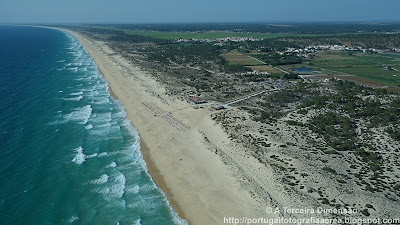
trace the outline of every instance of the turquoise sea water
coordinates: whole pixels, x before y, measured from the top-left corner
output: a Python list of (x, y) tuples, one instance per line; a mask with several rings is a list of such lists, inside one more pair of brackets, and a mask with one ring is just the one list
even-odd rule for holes
[(79, 42), (71, 35), (65, 32), (50, 29), (29, 27), (6, 27), (0, 27), (0, 225), (13, 224), (121, 224), (180, 224), (181, 222), (170, 207), (165, 196), (156, 186), (147, 172), (139, 147), (139, 137), (127, 118), (122, 105), (110, 97), (107, 84), (98, 71), (97, 66)]

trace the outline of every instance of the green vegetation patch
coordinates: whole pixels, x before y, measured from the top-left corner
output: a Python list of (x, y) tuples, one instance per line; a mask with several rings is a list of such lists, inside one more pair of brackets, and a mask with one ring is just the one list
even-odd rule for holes
[(322, 170), (333, 174), (336, 174), (336, 171), (333, 169), (329, 167), (323, 167)]
[(311, 62), (316, 66), (322, 68), (347, 74), (355, 75), (367, 78), (387, 84), (398, 85), (400, 84), (400, 60), (396, 60), (394, 56), (383, 55), (377, 54), (371, 54), (358, 52), (340, 51), (333, 51), (329, 52), (325, 52), (316, 54), (315, 58), (311, 59)]
[(297, 54), (293, 53), (289, 53), (279, 54), (275, 52), (269, 52), (271, 53), (258, 54), (254, 54), (254, 58), (255, 57), (266, 63), (274, 66), (281, 65), (286, 65), (297, 64), (303, 62), (304, 59), (301, 57), (297, 56)]
[(241, 65), (252, 66), (260, 65), (263, 64), (259, 61), (249, 56), (239, 52), (235, 51), (231, 51), (231, 52), (223, 54), (222, 55), (229, 63), (230, 64), (237, 64)]
[(352, 149), (354, 148), (354, 141), (351, 141), (356, 137), (355, 128), (349, 118), (340, 115), (336, 113), (331, 112), (327, 112), (327, 113), (316, 116), (311, 120), (309, 124), (309, 128), (314, 132), (319, 134), (325, 137), (325, 139), (329, 142), (331, 147), (336, 149), (340, 151)]

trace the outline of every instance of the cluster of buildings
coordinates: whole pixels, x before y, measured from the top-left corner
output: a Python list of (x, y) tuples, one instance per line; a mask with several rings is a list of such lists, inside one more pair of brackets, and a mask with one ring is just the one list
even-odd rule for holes
[[(289, 53), (296, 53), (300, 55), (302, 55), (319, 52), (320, 51), (326, 51), (330, 50), (335, 51), (360, 51), (364, 52), (364, 53), (368, 51), (376, 53), (384, 53), (388, 50), (384, 50), (372, 48), (354, 47), (350, 47), (342, 45), (310, 45), (312, 46), (308, 46), (303, 49), (289, 48), (284, 52)], [(392, 50), (400, 52), (400, 49), (394, 49)]]
[(238, 74), (241, 75), (267, 75), (271, 73), (267, 72), (263, 72), (256, 70), (254, 70), (252, 71), (240, 73)]
[(261, 39), (249, 37), (227, 37), (225, 38), (219, 38), (201, 39), (180, 39), (176, 40), (177, 43), (186, 42), (216, 42), (220, 43), (232, 41), (230, 42), (238, 42), (253, 41), (257, 41), (261, 40)]
[(208, 102), (204, 100), (196, 97), (192, 97), (188, 99), (187, 102), (193, 104), (197, 104), (195, 105), (200, 104), (206, 103)]

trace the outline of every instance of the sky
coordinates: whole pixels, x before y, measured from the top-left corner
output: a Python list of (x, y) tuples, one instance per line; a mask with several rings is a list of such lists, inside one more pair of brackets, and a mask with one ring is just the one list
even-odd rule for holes
[(46, 23), (180, 23), (203, 22), (306, 22), (329, 21), (333, 22), (352, 21), (359, 22), (368, 21), (400, 21), (400, 0), (67, 0), (0, 0), (0, 23), (21, 23), (25, 24)]

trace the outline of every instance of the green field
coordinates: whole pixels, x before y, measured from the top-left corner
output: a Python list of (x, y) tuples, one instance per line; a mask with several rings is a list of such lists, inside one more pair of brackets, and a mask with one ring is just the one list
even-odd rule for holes
[(253, 70), (259, 71), (262, 72), (266, 72), (276, 74), (283, 74), (283, 72), (278, 70), (271, 66), (267, 65), (259, 65), (255, 66), (247, 66), (247, 67), (252, 69)]
[(389, 54), (384, 54), (382, 55), (389, 57), (394, 59), (392, 60), (400, 60), (400, 53), (393, 53)]
[(236, 64), (237, 65), (241, 65), (256, 71), (265, 72), (276, 74), (282, 74), (282, 71), (280, 71), (271, 66), (263, 64), (263, 63), (254, 58), (253, 58), (246, 54), (235, 51), (231, 51), (231, 52), (220, 55), (222, 56), (232, 65)]
[(228, 64), (237, 64), (241, 65), (250, 66), (262, 65), (262, 63), (257, 60), (246, 55), (242, 53), (235, 51), (231, 51), (231, 52), (224, 54), (221, 55), (230, 63)]
[[(347, 74), (355, 75), (367, 78), (387, 84), (398, 85), (400, 84), (400, 61), (395, 57), (386, 55), (372, 54), (349, 52), (334, 51), (330, 52), (326, 52), (317, 54), (315, 58), (310, 61), (317, 67)], [(391, 69), (386, 68), (391, 66)]]
[[(341, 36), (350, 33), (328, 34), (304, 34), (282, 33), (266, 33), (244, 32), (218, 31), (191, 32), (167, 32), (159, 31), (143, 30), (121, 29), (116, 28), (109, 26), (90, 26), (93, 28), (116, 30), (122, 31), (126, 34), (131, 35), (137, 35), (149, 37), (153, 38), (170, 40), (183, 39), (211, 39), (231, 37), (250, 37), (262, 39), (272, 38), (289, 37), (313, 37), (336, 36)], [(357, 32), (353, 34), (358, 34)]]

